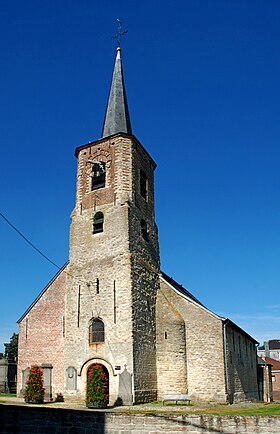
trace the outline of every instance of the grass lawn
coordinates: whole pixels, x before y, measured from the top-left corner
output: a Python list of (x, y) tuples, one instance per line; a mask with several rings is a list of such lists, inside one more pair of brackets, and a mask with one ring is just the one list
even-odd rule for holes
[(145, 413), (154, 414), (152, 413), (161, 414), (167, 413), (182, 414), (201, 414), (218, 415), (241, 416), (280, 416), (280, 403), (273, 403), (269, 404), (261, 403), (251, 403), (228, 405), (217, 405), (208, 403), (192, 403), (189, 405), (180, 405), (172, 404), (163, 406), (161, 403), (156, 402), (146, 406), (136, 406), (128, 410), (129, 413)]
[(16, 394), (8, 393), (0, 393), (0, 397), (16, 397)]
[(280, 416), (280, 404), (276, 403), (266, 404), (262, 403), (246, 407), (236, 406), (217, 406), (210, 408), (202, 410), (201, 413), (206, 414), (222, 415), (243, 416)]

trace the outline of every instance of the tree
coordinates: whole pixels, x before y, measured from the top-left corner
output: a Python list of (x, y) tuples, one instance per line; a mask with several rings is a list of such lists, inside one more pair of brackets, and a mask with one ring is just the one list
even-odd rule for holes
[(13, 360), (14, 362), (17, 358), (18, 352), (18, 334), (14, 333), (10, 339), (10, 342), (4, 344), (5, 348), (5, 350), (4, 357), (8, 359), (9, 360)]

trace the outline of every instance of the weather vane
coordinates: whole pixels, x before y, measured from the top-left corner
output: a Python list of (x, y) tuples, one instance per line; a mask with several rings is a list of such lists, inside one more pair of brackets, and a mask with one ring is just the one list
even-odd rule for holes
[(122, 36), (128, 32), (128, 30), (126, 30), (122, 31), (121, 24), (121, 20), (119, 19), (117, 19), (118, 25), (118, 33), (111, 37), (113, 38), (110, 39), (117, 39), (118, 45), (119, 48), (121, 46), (121, 42)]

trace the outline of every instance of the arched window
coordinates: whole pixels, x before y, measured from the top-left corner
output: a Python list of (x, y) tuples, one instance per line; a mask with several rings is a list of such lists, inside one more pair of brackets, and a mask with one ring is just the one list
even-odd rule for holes
[(149, 236), (148, 232), (147, 225), (146, 221), (143, 219), (141, 219), (141, 233), (143, 238), (147, 241), (149, 240)]
[(91, 189), (93, 190), (105, 187), (105, 178), (106, 174), (105, 163), (100, 161), (96, 161), (98, 162), (94, 162), (92, 168), (92, 182)]
[(89, 330), (89, 343), (97, 343), (104, 342), (105, 340), (104, 325), (103, 321), (99, 318), (94, 318), (90, 321)]
[(93, 234), (103, 232), (103, 230), (104, 216), (102, 212), (98, 212), (94, 215), (93, 222)]

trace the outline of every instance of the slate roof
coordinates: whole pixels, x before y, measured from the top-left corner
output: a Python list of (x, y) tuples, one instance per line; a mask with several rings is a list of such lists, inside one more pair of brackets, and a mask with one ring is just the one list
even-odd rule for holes
[[(280, 350), (280, 340), (278, 339), (274, 339), (276, 340), (270, 340), (268, 341), (269, 349), (272, 350)], [(263, 350), (265, 349), (264, 345), (263, 345), (258, 348), (259, 350)]]
[(124, 82), (124, 78), (122, 69), (122, 65), (120, 53), (121, 51), (120, 47), (117, 47), (117, 52), (113, 74), (109, 97), (102, 131), (102, 138), (116, 134), (121, 132), (123, 133), (132, 134), (131, 124), (130, 119), (125, 88)]
[(217, 318), (221, 320), (225, 325), (228, 324), (242, 334), (248, 338), (255, 344), (259, 344), (259, 342), (257, 341), (250, 335), (244, 330), (228, 318), (222, 317), (220, 315), (216, 314), (210, 310), (204, 305), (191, 293), (180, 284), (177, 282), (172, 278), (162, 271), (161, 270), (161, 274), (162, 278), (180, 293), (184, 296), (188, 297), (190, 299), (201, 306), (202, 308), (206, 310)]
[(200, 305), (204, 307), (205, 307), (198, 299), (180, 284), (177, 282), (171, 277), (162, 271), (161, 270), (161, 274), (164, 279), (179, 292), (183, 295), (185, 295)]

